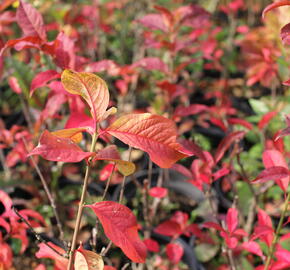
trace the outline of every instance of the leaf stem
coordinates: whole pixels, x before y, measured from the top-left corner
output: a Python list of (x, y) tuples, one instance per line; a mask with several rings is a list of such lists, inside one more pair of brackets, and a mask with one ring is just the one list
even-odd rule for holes
[(288, 209), (288, 206), (290, 197), (290, 193), (289, 192), (286, 198), (284, 208), (281, 214), (281, 216), (276, 230), (274, 238), (269, 249), (269, 253), (266, 261), (264, 270), (268, 270), (269, 268), (274, 255), (276, 245), (279, 239), (279, 235), (282, 228), (283, 222)]
[[(69, 253), (69, 260), (67, 268), (67, 270), (71, 270), (72, 268), (73, 258), (73, 254), (76, 247), (77, 238), (80, 227), (83, 209), (83, 205), (84, 205), (87, 187), (89, 182), (89, 178), (91, 170), (91, 165), (89, 160), (87, 165), (83, 184), (81, 197), (79, 202), (77, 215), (75, 227), (71, 246)], [(95, 149), (96, 144), (98, 136), (96, 130), (93, 135), (92, 142), (90, 150), (92, 153)]]

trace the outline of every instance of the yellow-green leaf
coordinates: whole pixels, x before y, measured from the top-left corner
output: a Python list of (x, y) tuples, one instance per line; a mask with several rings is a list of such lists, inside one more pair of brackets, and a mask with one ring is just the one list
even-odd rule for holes
[(98, 122), (102, 120), (108, 106), (109, 102), (109, 93), (107, 85), (105, 81), (96, 75), (91, 73), (83, 72), (77, 72), (70, 70), (64, 70), (61, 76), (61, 80), (65, 90), (72, 94), (81, 95), (85, 99), (88, 104), (90, 108), (91, 114), (94, 120)]

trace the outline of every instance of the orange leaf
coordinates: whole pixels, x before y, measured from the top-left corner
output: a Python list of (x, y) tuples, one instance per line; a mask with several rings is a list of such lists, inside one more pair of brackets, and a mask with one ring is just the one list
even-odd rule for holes
[(121, 160), (120, 156), (115, 145), (111, 145), (97, 152), (96, 156), (94, 157), (94, 161), (99, 160), (105, 160), (115, 162), (117, 168), (120, 172), (122, 174), (125, 176), (131, 175), (135, 170), (135, 164), (131, 162), (127, 161)]
[(269, 5), (263, 10), (262, 16), (263, 20), (265, 18), (265, 14), (271, 10), (277, 8), (281, 6), (290, 5), (290, 1), (288, 0), (280, 0), (282, 1), (278, 1), (273, 3)]
[(65, 90), (72, 94), (81, 95), (85, 99), (88, 104), (90, 108), (93, 119), (97, 122), (101, 121), (105, 113), (109, 103), (109, 93), (107, 85), (104, 80), (97, 76), (91, 73), (82, 72), (78, 73), (71, 70), (64, 70), (61, 76), (61, 80)]
[(73, 142), (78, 143), (82, 140), (82, 132), (87, 131), (87, 129), (85, 128), (68, 128), (70, 129), (66, 129), (58, 130), (50, 133), (53, 135), (58, 137), (67, 138), (71, 139)]
[(130, 146), (140, 149), (147, 152), (154, 163), (163, 168), (170, 168), (176, 161), (189, 155), (182, 152), (182, 146), (176, 142), (177, 132), (174, 123), (170, 120), (161, 116), (145, 113), (143, 114), (131, 114), (123, 116), (118, 119), (104, 131), (107, 132)]
[(96, 253), (88, 250), (83, 249), (81, 245), (76, 251), (74, 264), (74, 268), (78, 270), (103, 270), (104, 268), (104, 263), (102, 257)]
[(136, 218), (132, 212), (129, 208), (121, 204), (111, 201), (105, 201), (101, 202), (98, 202), (92, 205), (85, 205), (94, 211), (101, 223), (104, 229), (106, 235), (116, 246), (120, 247), (125, 254), (128, 258), (135, 262), (144, 263), (146, 258), (146, 248), (145, 244), (141, 241), (138, 235), (137, 227), (138, 227)]

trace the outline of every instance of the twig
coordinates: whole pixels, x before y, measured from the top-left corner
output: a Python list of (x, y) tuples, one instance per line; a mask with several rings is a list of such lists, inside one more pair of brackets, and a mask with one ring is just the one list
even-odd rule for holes
[[(86, 169), (82, 191), (81, 197), (79, 202), (77, 215), (75, 227), (71, 246), (69, 253), (69, 260), (67, 268), (67, 270), (71, 270), (72, 269), (73, 257), (73, 253), (75, 249), (76, 245), (77, 238), (80, 227), (84, 203), (88, 184), (89, 182), (89, 178), (91, 170), (91, 165), (89, 159)], [(93, 137), (90, 152), (94, 152), (96, 144), (98, 135), (96, 131), (95, 130)]]
[(120, 269), (123, 270), (124, 270), (128, 268), (130, 264), (131, 263), (127, 263)]
[(62, 254), (54, 248), (48, 244), (48, 242), (39, 235), (29, 223), (18, 211), (14, 206), (13, 208), (12, 208), (15, 213), (21, 220), (22, 221), (27, 225), (30, 231), (31, 231), (38, 241), (43, 243), (52, 250), (59, 255), (63, 257), (66, 257), (66, 254)]
[[(151, 222), (152, 224), (153, 218), (154, 218), (157, 211), (158, 206), (161, 200), (158, 198), (154, 198), (151, 209), (150, 210)], [(159, 187), (161, 187), (163, 183), (164, 175), (163, 176), (163, 171), (161, 168), (160, 171), (156, 186)]]
[(9, 180), (9, 179), (11, 175), (11, 171), (9, 167), (7, 165), (3, 151), (2, 147), (0, 150), (0, 161), (4, 171), (4, 178), (6, 181)]
[(113, 243), (112, 242), (111, 240), (110, 240), (107, 246), (104, 250), (102, 250), (100, 254), (101, 256), (105, 256), (111, 247)]
[[(124, 194), (125, 184), (126, 180), (126, 176), (124, 176), (121, 184), (121, 188), (119, 198), (119, 203), (122, 203), (123, 198)], [(102, 251), (101, 252), (100, 256), (105, 256), (111, 247), (112, 245), (112, 241), (110, 240), (106, 248)], [(133, 147), (129, 146), (129, 154), (128, 161), (132, 160), (131, 159), (132, 148)]]
[[(54, 198), (51, 192), (50, 191), (46, 181), (42, 173), (41, 173), (40, 169), (38, 165), (35, 161), (32, 155), (31, 157), (30, 155), (30, 159), (40, 179), (51, 206), (53, 210), (54, 215), (56, 220), (57, 226), (60, 234), (60, 238), (63, 242), (64, 238), (64, 234), (61, 223), (60, 219), (56, 206)], [(27, 152), (29, 152), (28, 149), (28, 147), (26, 139), (23, 137), (22, 139), (25, 146)], [(66, 245), (65, 246), (66, 248)]]
[[(119, 198), (119, 203), (122, 203), (123, 198), (124, 194), (125, 186), (126, 178), (128, 177), (124, 176), (121, 184), (121, 188)], [(129, 154), (128, 161), (132, 160), (131, 159), (132, 148), (133, 147), (129, 146)]]
[(269, 268), (274, 255), (276, 245), (278, 241), (280, 232), (282, 228), (284, 219), (288, 209), (288, 206), (290, 197), (290, 193), (289, 192), (286, 198), (284, 208), (281, 215), (277, 228), (275, 234), (274, 238), (269, 249), (269, 253), (266, 261), (264, 270), (268, 270)]
[(108, 180), (107, 181), (106, 185), (101, 201), (103, 201), (105, 199), (109, 186), (115, 170), (116, 164), (117, 163), (114, 163), (113, 168)]

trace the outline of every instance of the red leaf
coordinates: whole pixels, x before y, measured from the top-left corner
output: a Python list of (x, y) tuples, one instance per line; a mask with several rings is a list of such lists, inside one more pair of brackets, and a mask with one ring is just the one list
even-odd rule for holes
[(229, 124), (236, 125), (240, 125), (245, 127), (250, 130), (253, 128), (253, 125), (247, 121), (243, 119), (235, 118), (229, 118), (228, 121)]
[(13, 254), (11, 249), (9, 245), (2, 240), (2, 234), (0, 237), (1, 242), (0, 243), (1, 256), (1, 260), (0, 265), (2, 269), (11, 269), (12, 264), (13, 260)]
[(55, 249), (60, 253), (65, 255), (65, 251), (61, 248), (50, 242), (46, 243), (48, 244), (41, 243), (37, 246), (39, 246), (39, 251), (34, 255), (38, 258), (49, 258), (55, 261), (55, 266), (56, 266), (58, 270), (65, 270), (67, 269), (68, 259), (65, 258), (54, 251), (47, 246), (48, 245), (52, 246)]
[(209, 110), (208, 106), (200, 104), (193, 104), (187, 107), (177, 107), (177, 108), (174, 113), (174, 116), (184, 116), (195, 115), (205, 111), (207, 111)]
[(290, 79), (284, 82), (283, 81), (283, 85), (290, 86)]
[(62, 104), (66, 102), (67, 98), (67, 96), (61, 93), (60, 94), (56, 94), (49, 97), (45, 105), (45, 107), (41, 113), (41, 120), (51, 118), (54, 116), (61, 107)]
[(105, 265), (104, 268), (104, 270), (118, 270), (116, 268), (108, 265)]
[(72, 112), (70, 115), (70, 116), (66, 123), (65, 128), (79, 128), (83, 127), (87, 129), (87, 131), (91, 134), (93, 134), (95, 129), (95, 121), (90, 117), (84, 113), (76, 112)]
[(168, 258), (173, 264), (177, 264), (181, 259), (183, 255), (184, 251), (183, 248), (180, 244), (176, 243), (170, 243), (166, 245), (166, 254)]
[(46, 225), (46, 223), (43, 217), (37, 212), (33, 210), (29, 209), (23, 209), (19, 211), (20, 214), (26, 218), (26, 220), (30, 220), (30, 223), (32, 227), (40, 227), (41, 225), (37, 222), (34, 221), (34, 222), (29, 219), (32, 218), (38, 221), (44, 225)]
[(143, 240), (143, 241), (147, 248), (150, 252), (159, 252), (160, 248), (160, 247), (157, 241), (154, 240), (150, 238), (146, 239)]
[(264, 115), (263, 116), (261, 120), (259, 121), (258, 126), (259, 129), (263, 129), (271, 120), (273, 118), (277, 115), (278, 112), (276, 111), (271, 111), (273, 112), (269, 112)]
[(232, 249), (236, 248), (238, 243), (238, 239), (235, 237), (230, 237), (229, 235), (225, 233), (223, 235), (221, 232), (221, 236), (226, 239), (225, 240), (225, 241), (227, 245), (230, 249)]
[(88, 71), (90, 72), (94, 72), (98, 73), (103, 72), (105, 71), (109, 73), (109, 74), (116, 75), (119, 73), (119, 68), (117, 64), (114, 61), (110, 60), (109, 60), (105, 59), (107, 60), (103, 60), (96, 62), (90, 63), (88, 66)]
[(240, 140), (244, 137), (245, 133), (246, 132), (240, 131), (236, 131), (238, 132), (233, 132), (226, 136), (220, 143), (217, 149), (215, 156), (215, 161), (217, 164), (222, 157), (223, 157), (224, 153), (228, 150), (232, 143), (233, 143), (236, 141)]
[(278, 261), (280, 261), (285, 262), (289, 264), (288, 266), (290, 266), (290, 251), (287, 250), (280, 247), (280, 249), (279, 247), (275, 253), (276, 258), (277, 256)]
[(219, 170), (212, 174), (214, 181), (215, 181), (220, 178), (224, 176), (229, 174), (230, 172), (230, 170), (228, 168), (224, 167), (220, 169)]
[(33, 270), (46, 270), (46, 268), (44, 264), (40, 264)]
[(280, 34), (283, 44), (288, 45), (290, 45), (290, 23), (286, 24), (286, 25), (282, 27)]
[(193, 178), (193, 175), (191, 171), (184, 166), (180, 164), (174, 164), (170, 169), (174, 170), (180, 173), (181, 174), (182, 174), (189, 179)]
[[(288, 166), (283, 156), (280, 151), (274, 150), (267, 150), (263, 152), (263, 156), (262, 157), (265, 168), (269, 168), (275, 166), (280, 166), (285, 168), (288, 169)], [(286, 192), (289, 182), (289, 176), (284, 177), (286, 178), (279, 179), (278, 178), (277, 183), (284, 192)]]
[(100, 172), (99, 177), (100, 181), (104, 181), (108, 179), (112, 173), (114, 168), (114, 166), (116, 171), (116, 166), (115, 168), (114, 164), (107, 164)]
[(262, 258), (266, 257), (264, 256), (262, 251), (258, 243), (257, 243), (253, 241), (248, 241), (250, 242), (245, 242), (242, 244), (242, 248), (246, 250), (251, 253), (255, 254), (261, 257)]
[(12, 202), (11, 198), (8, 195), (8, 194), (1, 190), (0, 191), (0, 201), (3, 205), (5, 209), (5, 212), (3, 213), (9, 213), (11, 212)]
[(209, 119), (211, 123), (217, 126), (225, 132), (227, 132), (227, 128), (222, 120), (218, 118), (212, 117)]
[(10, 233), (11, 230), (10, 227), (9, 223), (2, 217), (0, 215), (0, 227), (2, 227), (7, 231), (5, 232)]
[(278, 1), (273, 3), (269, 5), (263, 10), (262, 16), (263, 20), (265, 18), (265, 14), (271, 10), (281, 6), (290, 5), (290, 1), (288, 0), (281, 0), (283, 1)]
[(155, 30), (160, 30), (164, 32), (166, 32), (168, 31), (168, 27), (165, 24), (165, 22), (163, 16), (159, 14), (148, 14), (143, 17), (137, 20), (139, 22), (150, 29)]
[(236, 229), (238, 225), (238, 213), (237, 209), (233, 208), (229, 208), (228, 213), (227, 211), (226, 222), (228, 230), (228, 231), (231, 235)]
[(284, 167), (278, 166), (272, 166), (274, 167), (270, 167), (262, 171), (252, 182), (258, 183), (262, 183), (266, 182), (270, 180), (280, 180), (286, 177), (289, 177), (289, 170)]
[(203, 151), (197, 144), (192, 141), (188, 140), (180, 140), (178, 141), (183, 147), (183, 148), (187, 150), (190, 154), (190, 155), (194, 155), (196, 156), (203, 161), (207, 161), (207, 159)]
[(44, 86), (48, 83), (47, 82), (53, 79), (59, 78), (60, 76), (60, 74), (54, 70), (46, 70), (48, 71), (41, 72), (37, 74), (34, 78), (31, 83), (30, 92), (30, 97), (31, 97), (36, 89)]
[(16, 13), (16, 18), (17, 22), (20, 26), (25, 36), (37, 36), (44, 41), (46, 40), (46, 34), (44, 26), (43, 19), (41, 15), (31, 4), (27, 3), (22, 0), (19, 1), (19, 6)]
[(212, 222), (205, 222), (203, 225), (203, 227), (208, 228), (213, 228), (219, 231), (224, 231), (224, 230), (219, 224)]
[(14, 47), (15, 50), (19, 51), (23, 49), (30, 48), (35, 48), (40, 49), (42, 41), (41, 40), (39, 37), (32, 36), (29, 36), (25, 37), (13, 40), (9, 40), (5, 45), (0, 51), (0, 57), (6, 49), (6, 48), (10, 48)]
[(163, 198), (167, 196), (168, 190), (166, 188), (158, 187), (152, 187), (154, 188), (150, 188), (149, 193), (150, 196), (157, 198)]
[(264, 225), (270, 228), (272, 228), (272, 222), (270, 217), (264, 210), (260, 209), (258, 211), (258, 224), (260, 225)]
[(17, 79), (18, 78), (11, 76), (13, 77), (9, 77), (8, 82), (10, 87), (15, 93), (20, 94), (21, 94), (22, 91)]
[(181, 227), (183, 230), (186, 226), (188, 221), (188, 214), (181, 211), (176, 211), (172, 217), (169, 219), (172, 221), (174, 221), (178, 223)]
[(130, 146), (135, 147), (147, 152), (154, 163), (163, 168), (170, 168), (176, 161), (189, 155), (182, 152), (182, 146), (176, 142), (177, 132), (174, 123), (170, 120), (161, 116), (145, 113), (143, 114), (131, 114), (123, 116), (118, 119), (104, 131), (107, 132)]
[(158, 234), (175, 237), (180, 236), (178, 235), (182, 234), (182, 229), (180, 225), (176, 221), (168, 220), (160, 224), (155, 228), (154, 232), (158, 233)]
[(78, 162), (94, 154), (90, 152), (83, 152), (81, 148), (77, 145), (69, 138), (63, 138), (52, 135), (49, 131), (45, 130), (42, 134), (40, 138), (38, 146), (33, 149), (27, 156), (36, 155), (41, 155), (45, 159), (53, 161), (72, 162)]
[(168, 67), (163, 61), (156, 57), (147, 57), (138, 61), (133, 64), (132, 65), (133, 68), (137, 67), (141, 67), (147, 70), (158, 70), (165, 73), (168, 73)]
[(144, 243), (139, 239), (138, 232), (138, 226), (136, 218), (128, 207), (112, 201), (106, 201), (102, 202), (98, 202), (92, 205), (85, 205), (94, 211), (101, 223), (104, 229), (106, 235), (116, 246), (120, 247), (127, 257), (131, 259), (132, 261), (140, 263), (144, 263), (146, 258), (146, 247)]

